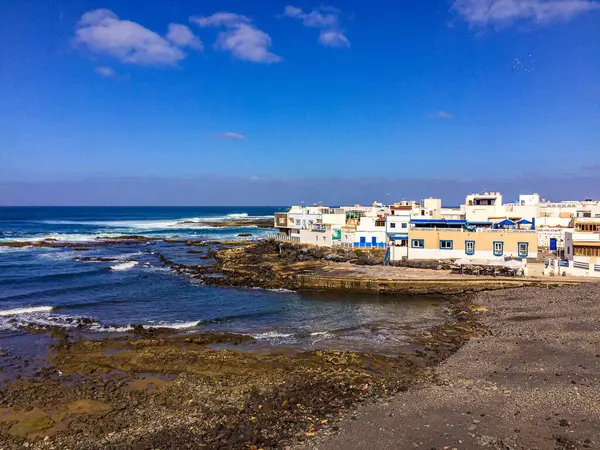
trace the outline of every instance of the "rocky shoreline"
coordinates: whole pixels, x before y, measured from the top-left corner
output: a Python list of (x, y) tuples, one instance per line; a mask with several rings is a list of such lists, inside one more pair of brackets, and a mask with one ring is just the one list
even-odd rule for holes
[[(363, 251), (354, 249), (318, 247), (270, 240), (263, 240), (236, 245), (222, 245), (207, 252), (207, 256), (215, 260), (215, 264), (194, 266), (178, 264), (161, 255), (161, 261), (172, 269), (207, 285), (234, 287), (256, 287), (268, 289), (369, 292), (396, 295), (454, 295), (532, 285), (560, 285), (578, 282), (573, 280), (546, 278), (506, 277), (481, 276), (457, 274), (448, 269), (448, 264), (435, 261), (402, 267), (382, 267), (383, 251), (379, 250)], [(372, 266), (371, 270), (364, 269)]]
[(31, 378), (9, 382), (0, 389), (0, 440), (6, 448), (83, 448), (87, 449), (164, 448), (282, 448), (310, 438), (323, 429), (336, 429), (340, 423), (352, 417), (351, 407), (366, 400), (387, 398), (397, 392), (409, 390), (432, 379), (432, 367), (452, 354), (473, 336), (484, 332), (474, 319), (477, 312), (462, 300), (451, 305), (448, 321), (443, 325), (414, 336), (410, 347), (396, 348), (397, 357), (347, 352), (323, 351), (260, 354), (235, 351), (235, 346), (251, 338), (246, 336), (221, 334), (184, 334), (164, 329), (143, 329), (123, 337), (91, 340), (60, 335), (48, 358), (48, 364)]
[[(380, 405), (444, 382), (437, 367), (473, 339), (483, 339), (497, 324), (486, 319), (488, 294), (479, 292), (529, 284), (537, 287), (521, 288), (542, 298), (561, 289), (581, 289), (584, 293), (586, 286), (555, 288), (566, 281), (547, 282), (450, 275), (446, 269), (382, 268), (378, 252), (357, 252), (353, 249), (326, 249), (267, 241), (252, 242), (204, 243), (195, 241), (181, 242), (215, 263), (195, 265), (177, 263), (152, 248), (148, 250), (169, 268), (207, 285), (295, 289), (374, 291), (382, 293), (425, 293), (445, 296), (449, 312), (445, 324), (412, 335), (409, 345), (388, 349), (396, 356), (323, 350), (299, 352), (293, 349), (264, 353), (237, 350), (237, 346), (253, 338), (234, 334), (184, 334), (176, 330), (135, 327), (128, 334), (96, 340), (55, 327), (23, 329), (28, 332), (50, 334), (55, 341), (45, 363), (35, 370), (33, 362), (20, 360), (18, 365), (3, 364), (15, 357), (0, 353), (1, 367), (30, 367), (0, 388), (0, 441), (3, 449), (59, 449), (68, 448), (99, 449), (162, 448), (272, 449), (306, 445), (313, 437), (334, 433), (354, 422), (356, 406), (363, 404)], [(511, 298), (518, 289), (495, 291), (498, 298)], [(151, 242), (133, 237), (116, 242)], [(481, 364), (489, 364), (482, 353)], [(83, 333), (89, 324), (81, 323)], [(94, 261), (83, 256), (77, 260)]]

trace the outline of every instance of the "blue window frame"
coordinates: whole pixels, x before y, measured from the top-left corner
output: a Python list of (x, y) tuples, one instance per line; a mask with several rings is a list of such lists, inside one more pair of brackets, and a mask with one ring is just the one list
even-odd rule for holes
[(475, 241), (473, 240), (466, 240), (465, 243), (465, 253), (468, 255), (474, 255), (475, 253)]
[(407, 223), (405, 222), (402, 223), (402, 228), (407, 228)]
[(453, 248), (453, 240), (440, 240), (440, 244), (439, 245), (441, 250), (452, 250)]
[(412, 239), (411, 243), (411, 247), (414, 248), (424, 248), (424, 240), (422, 239)]
[(504, 252), (504, 242), (500, 241), (494, 241), (493, 244), (493, 252), (494, 256), (503, 256)]
[(528, 247), (529, 243), (527, 242), (518, 242), (518, 256), (522, 258), (526, 258), (528, 255)]

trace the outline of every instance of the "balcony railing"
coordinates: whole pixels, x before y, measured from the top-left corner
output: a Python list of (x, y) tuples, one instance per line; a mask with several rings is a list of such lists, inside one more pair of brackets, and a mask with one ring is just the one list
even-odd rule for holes
[(480, 232), (511, 233), (515, 232), (520, 233), (535, 233), (535, 230), (525, 229), (477, 229), (472, 231), (462, 228), (424, 228), (415, 227), (410, 229), (413, 231), (420, 231), (443, 232), (463, 232), (467, 233), (472, 232)]
[(300, 237), (298, 236), (289, 236), (272, 233), (267, 235), (267, 238), (272, 239), (283, 241), (292, 242), (300, 242)]

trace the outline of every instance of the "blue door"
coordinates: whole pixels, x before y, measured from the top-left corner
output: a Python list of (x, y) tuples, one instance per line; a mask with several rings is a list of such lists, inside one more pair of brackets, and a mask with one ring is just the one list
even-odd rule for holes
[(365, 247), (366, 245), (366, 237), (362, 236), (364, 237), (360, 237), (360, 245), (361, 247)]
[(550, 251), (556, 251), (557, 249), (557, 239), (555, 238), (550, 238), (550, 240), (549, 247)]
[(375, 247), (377, 245), (377, 241), (376, 237), (372, 237), (372, 245)]

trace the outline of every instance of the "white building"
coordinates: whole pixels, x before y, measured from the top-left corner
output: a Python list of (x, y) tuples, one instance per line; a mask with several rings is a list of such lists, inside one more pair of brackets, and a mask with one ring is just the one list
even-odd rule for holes
[(502, 195), (498, 192), (486, 192), (482, 194), (473, 194), (467, 195), (464, 206), (465, 219), (469, 222), (487, 222), (493, 219), (498, 219), (505, 218), (506, 214), (504, 206), (502, 202)]
[(386, 231), (388, 242), (390, 249), (390, 261), (396, 261), (401, 260), (408, 256), (408, 234), (411, 217), (415, 214), (415, 211), (419, 211), (418, 204), (416, 210), (414, 202), (404, 202), (404, 204), (395, 204), (391, 206), (391, 214), (386, 217)]

